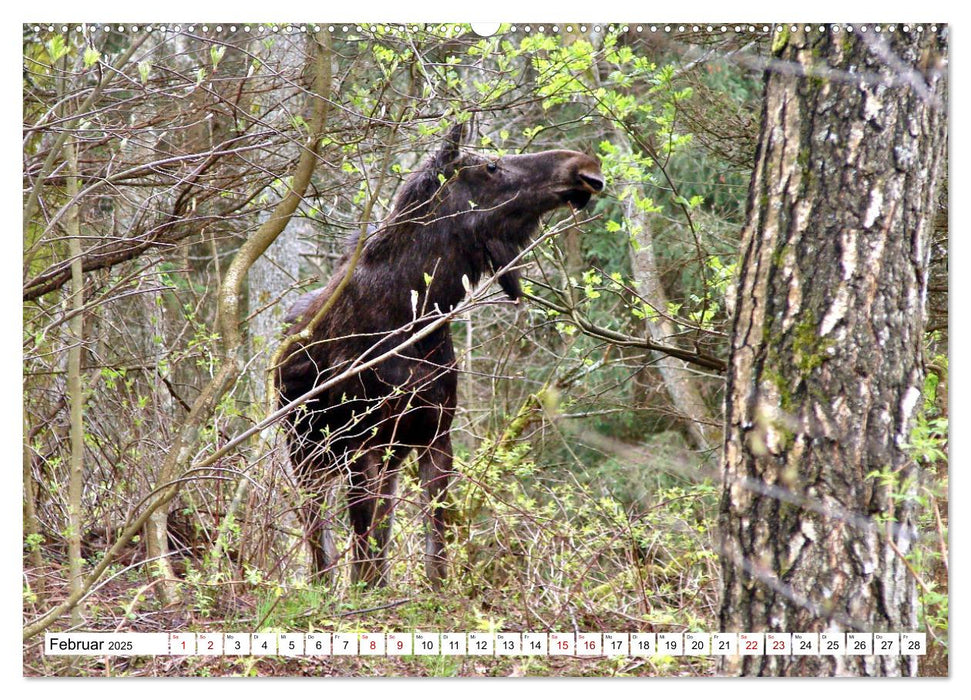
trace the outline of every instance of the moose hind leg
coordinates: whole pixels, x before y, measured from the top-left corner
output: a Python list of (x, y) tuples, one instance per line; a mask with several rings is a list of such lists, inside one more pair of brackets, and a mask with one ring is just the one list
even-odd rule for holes
[(426, 511), (425, 554), (426, 573), (433, 586), (438, 589), (446, 576), (447, 560), (445, 550), (446, 520), (446, 498), (452, 471), (453, 461), (451, 440), (448, 431), (437, 436), (430, 446), (419, 453), (419, 475), (423, 488), (423, 505)]
[(348, 492), (348, 513), (354, 532), (354, 562), (352, 568), (352, 580), (370, 585), (386, 586), (388, 579), (388, 550), (391, 539), (399, 466), (411, 448), (398, 448), (393, 451), (388, 459), (380, 459), (378, 450), (372, 450), (367, 456), (365, 469), (352, 473), (351, 486)]
[(294, 471), (301, 495), (301, 502), (298, 512), (311, 554), (311, 578), (316, 581), (327, 581), (336, 569), (337, 553), (332, 534), (332, 520), (334, 513), (335, 488), (329, 477), (329, 465), (322, 457), (321, 447), (311, 444), (301, 435), (294, 433), (288, 437)]

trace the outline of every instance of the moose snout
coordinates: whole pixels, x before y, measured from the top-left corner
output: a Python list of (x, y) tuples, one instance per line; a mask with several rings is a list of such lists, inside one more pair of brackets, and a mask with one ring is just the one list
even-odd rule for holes
[(578, 179), (581, 184), (592, 193), (601, 192), (604, 188), (604, 181), (603, 176), (599, 173), (595, 173), (587, 171), (582, 171), (578, 173)]

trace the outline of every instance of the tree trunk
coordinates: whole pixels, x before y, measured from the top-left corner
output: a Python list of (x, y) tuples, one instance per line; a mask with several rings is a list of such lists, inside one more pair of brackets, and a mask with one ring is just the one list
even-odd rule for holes
[(46, 578), (44, 574), (44, 560), (41, 552), (42, 530), (37, 514), (37, 502), (35, 482), (33, 474), (33, 448), (31, 444), (29, 423), (25, 410), (23, 422), (24, 441), (22, 447), (22, 460), (24, 496), (23, 513), (25, 543), (28, 549), (30, 567), (34, 571), (25, 571), (25, 591), (30, 590), (39, 604), (43, 605), (46, 594)]
[[(81, 548), (82, 526), (82, 501), (84, 481), (84, 395), (81, 376), (81, 358), (84, 341), (83, 328), (83, 316), (84, 296), (81, 257), (80, 204), (75, 204), (71, 209), (65, 221), (71, 265), (71, 292), (68, 303), (74, 314), (69, 323), (70, 346), (68, 352), (68, 390), (70, 410), (70, 465), (68, 487), (68, 568), (69, 590), (73, 595), (80, 591), (83, 579)], [(76, 146), (70, 139), (64, 147), (68, 166), (67, 196), (73, 200), (78, 194), (78, 163)], [(79, 625), (82, 621), (81, 610), (74, 608), (71, 615), (71, 625)]]
[[(740, 274), (726, 398), (726, 426), (721, 524), (724, 585), (720, 624), (726, 632), (917, 631), (916, 588), (903, 560), (917, 539), (915, 489), (920, 470), (905, 449), (923, 385), (922, 353), (929, 240), (937, 178), (946, 143), (945, 73), (947, 28), (924, 25), (880, 34), (841, 31), (777, 33), (774, 60), (766, 74), (763, 121), (741, 249)], [(724, 662), (723, 672), (750, 675), (915, 675), (917, 656), (775, 656), (741, 656)]]
[[(656, 360), (652, 365), (660, 374), (672, 404), (686, 430), (692, 445), (696, 450), (706, 452), (719, 443), (717, 431), (696, 379), (689, 364), (683, 360), (656, 352)], [(631, 253), (632, 273), (637, 285), (638, 294), (659, 312), (655, 318), (645, 318), (645, 326), (652, 340), (658, 343), (677, 345), (676, 330), (673, 323), (664, 315), (667, 311), (668, 300), (656, 262), (653, 237), (649, 221), (646, 216), (640, 216), (637, 221), (641, 226), (639, 248)], [(637, 215), (631, 211), (627, 215), (632, 218)]]
[[(327, 95), (331, 84), (329, 38), (325, 32), (307, 38), (311, 51), (309, 61), (314, 73), (312, 113), (309, 123), (309, 136), (293, 174), (289, 191), (275, 206), (271, 215), (239, 248), (222, 279), (218, 296), (217, 326), (221, 336), (222, 365), (211, 380), (197, 397), (175, 436), (159, 472), (159, 484), (178, 486), (180, 474), (188, 465), (199, 434), (218, 402), (238, 378), (244, 346), (240, 314), (244, 284), (249, 270), (287, 225), (309, 186), (317, 162), (321, 136), (329, 107), (322, 95)], [(166, 511), (159, 509), (152, 513), (145, 523), (145, 539), (149, 557), (165, 562), (168, 552), (168, 520)], [(180, 600), (175, 576), (166, 574), (157, 590), (161, 601), (167, 603)]]

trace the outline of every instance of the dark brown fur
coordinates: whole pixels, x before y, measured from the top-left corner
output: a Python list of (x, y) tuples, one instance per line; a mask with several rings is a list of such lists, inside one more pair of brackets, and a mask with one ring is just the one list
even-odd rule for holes
[[(604, 183), (597, 160), (573, 151), (554, 151), (489, 159), (460, 151), (461, 128), (452, 131), (439, 151), (403, 184), (387, 223), (368, 236), (348, 282), (308, 339), (300, 339), (283, 359), (277, 378), (282, 403), (288, 403), (346, 369), (353, 362), (374, 357), (396, 346), (430, 322), (436, 312), (453, 309), (488, 270), (498, 271), (517, 257), (544, 214), (569, 204), (580, 209)], [(452, 470), (450, 430), (456, 404), (455, 355), (447, 323), (391, 358), (322, 392), (287, 418), (288, 442), (299, 485), (310, 497), (302, 513), (318, 575), (332, 568), (337, 554), (323, 514), (328, 482), (338, 474), (348, 480), (348, 513), (355, 533), (353, 579), (370, 583), (385, 582), (387, 547), (391, 528), (398, 469), (411, 450), (416, 448), (428, 525), (426, 532), (426, 572), (436, 586), (446, 574), (444, 500)], [(346, 255), (325, 287), (300, 298), (288, 315), (290, 336), (302, 332), (347, 275), (349, 260)], [(521, 294), (517, 270), (502, 274), (499, 285), (514, 300)]]

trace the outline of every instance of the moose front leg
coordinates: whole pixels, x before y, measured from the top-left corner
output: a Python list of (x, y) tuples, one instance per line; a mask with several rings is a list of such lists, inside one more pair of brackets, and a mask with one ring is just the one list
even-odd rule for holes
[(447, 559), (445, 552), (447, 493), (452, 472), (453, 460), (451, 440), (449, 432), (444, 432), (437, 437), (433, 443), (419, 454), (419, 475), (423, 488), (423, 506), (425, 510), (426, 531), (425, 536), (425, 559), (427, 576), (435, 589), (439, 589), (446, 576)]
[(333, 498), (334, 494), (333, 489), (328, 489), (322, 494), (313, 494), (307, 497), (307, 502), (301, 507), (300, 512), (312, 557), (312, 577), (314, 581), (322, 582), (330, 580), (334, 571), (337, 559), (337, 551), (334, 543), (331, 522), (334, 507)]

